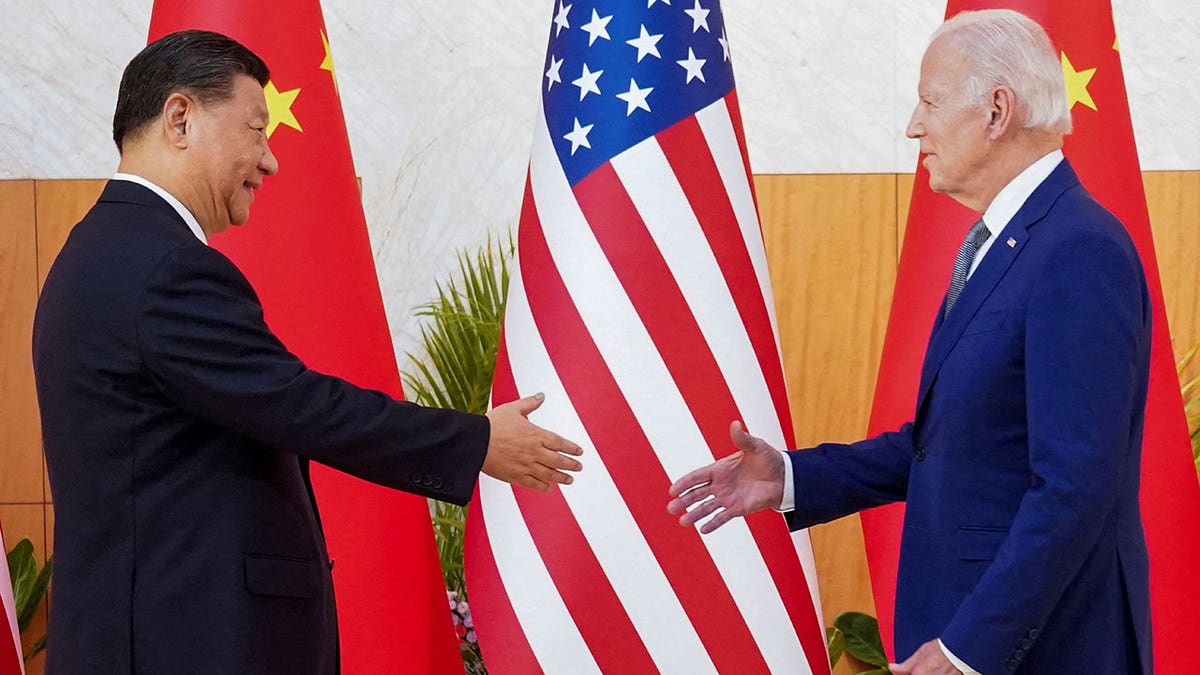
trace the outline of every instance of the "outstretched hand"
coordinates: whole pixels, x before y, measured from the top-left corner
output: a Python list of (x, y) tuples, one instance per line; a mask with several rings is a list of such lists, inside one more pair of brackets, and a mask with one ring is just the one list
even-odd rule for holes
[(701, 527), (701, 532), (708, 535), (735, 517), (740, 517), (767, 508), (778, 507), (782, 501), (785, 471), (783, 456), (764, 441), (747, 433), (740, 422), (734, 421), (730, 428), (731, 440), (740, 450), (707, 466), (690, 472), (675, 482), (670, 489), (670, 495), (675, 498), (668, 503), (668, 511), (673, 514), (683, 514), (679, 520), (681, 525), (687, 527), (712, 514), (716, 514)]
[(581, 464), (567, 455), (581, 456), (583, 450), (576, 444), (530, 422), (526, 417), (542, 404), (545, 395), (539, 393), (494, 408), (487, 413), (491, 427), (487, 453), (482, 468), (483, 473), (499, 480), (544, 492), (549, 491), (554, 484), (570, 484), (574, 479), (564, 471), (580, 471)]

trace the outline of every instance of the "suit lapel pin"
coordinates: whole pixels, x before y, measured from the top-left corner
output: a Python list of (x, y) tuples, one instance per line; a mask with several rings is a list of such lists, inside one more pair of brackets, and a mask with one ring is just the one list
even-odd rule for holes
[(1014, 248), (1017, 242), (1016, 242), (1015, 238), (1010, 237), (1007, 241), (1007, 245), (1011, 248)]

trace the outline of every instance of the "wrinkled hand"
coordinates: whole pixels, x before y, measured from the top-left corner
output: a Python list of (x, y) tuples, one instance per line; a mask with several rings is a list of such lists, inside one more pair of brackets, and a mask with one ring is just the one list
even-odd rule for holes
[(766, 508), (779, 507), (783, 496), (785, 470), (783, 456), (764, 441), (747, 433), (740, 422), (734, 421), (730, 428), (730, 436), (739, 451), (705, 467), (692, 471), (675, 482), (670, 489), (670, 495), (675, 498), (668, 503), (668, 511), (673, 514), (683, 514), (679, 520), (681, 525), (687, 527), (715, 512), (715, 516), (701, 527), (701, 533), (707, 534), (717, 529), (733, 518), (743, 516)]
[(946, 657), (936, 639), (923, 644), (915, 654), (901, 664), (893, 664), (888, 667), (893, 675), (961, 675), (961, 671), (956, 668)]
[(580, 471), (581, 463), (565, 455), (582, 455), (582, 449), (576, 444), (530, 422), (526, 417), (542, 404), (545, 395), (540, 393), (493, 408), (487, 414), (491, 426), (488, 450), (481, 470), (493, 478), (543, 492), (549, 491), (553, 484), (572, 484), (573, 478), (562, 471)]

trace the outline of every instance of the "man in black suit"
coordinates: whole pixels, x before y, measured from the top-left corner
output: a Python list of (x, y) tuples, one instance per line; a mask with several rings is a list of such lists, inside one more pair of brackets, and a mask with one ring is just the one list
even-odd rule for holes
[(47, 462), (55, 504), (56, 575), (50, 610), (48, 673), (335, 673), (338, 669), (336, 619), (329, 562), (308, 476), (310, 459), (393, 488), (460, 504), (468, 502), (480, 470), (496, 478), (542, 491), (570, 482), (580, 448), (524, 419), (541, 403), (540, 395), (498, 407), (485, 416), (415, 406), (308, 369), (269, 331), (253, 288), (228, 258), (206, 245), (207, 237), (247, 220), (256, 189), (279, 168), (265, 137), (268, 113), (262, 88), (270, 74), (261, 59), (232, 39), (209, 32), (184, 30), (154, 42), (133, 59), (124, 72), (114, 118), (114, 139), (122, 156), (118, 173), (70, 236), (46, 279), (35, 320), (33, 351)]

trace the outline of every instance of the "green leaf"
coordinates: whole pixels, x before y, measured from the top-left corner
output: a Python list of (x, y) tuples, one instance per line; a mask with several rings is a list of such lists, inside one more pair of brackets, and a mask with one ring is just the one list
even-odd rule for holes
[(44, 635), (35, 642), (28, 654), (24, 656), (24, 661), (27, 665), (33, 658), (46, 649), (46, 636)]
[(888, 662), (882, 643), (877, 621), (874, 617), (858, 612), (847, 612), (837, 616), (833, 625), (845, 634), (845, 651), (864, 663), (886, 669)]
[(836, 626), (831, 626), (826, 628), (827, 645), (829, 654), (831, 667), (836, 666), (843, 654), (845, 649), (845, 636)]
[(865, 671), (861, 671), (858, 675), (890, 675), (891, 671), (886, 667), (881, 668), (873, 669)]

